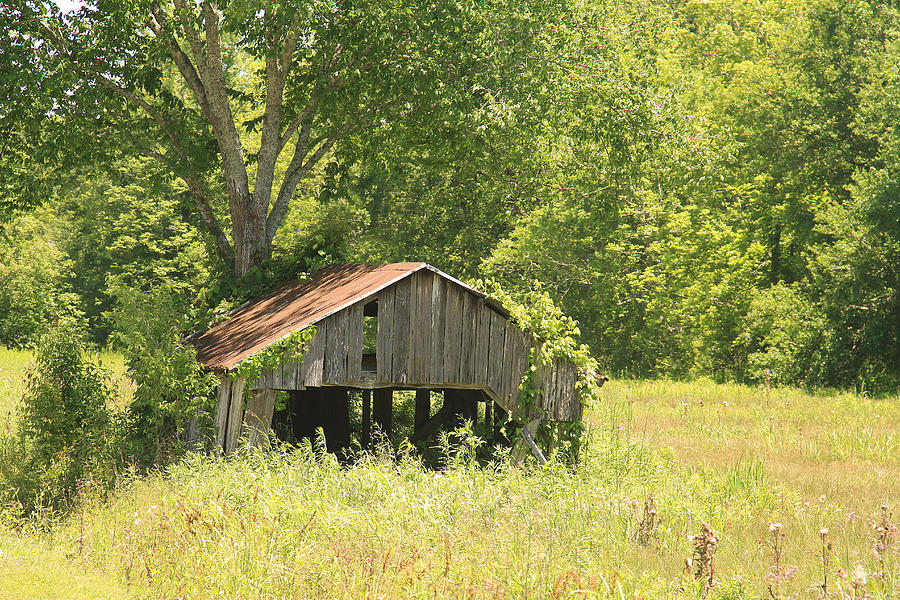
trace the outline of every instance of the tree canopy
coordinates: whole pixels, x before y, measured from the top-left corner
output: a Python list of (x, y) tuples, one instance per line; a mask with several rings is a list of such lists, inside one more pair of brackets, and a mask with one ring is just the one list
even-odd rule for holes
[(848, 387), (877, 394), (900, 388), (900, 103), (900, 12), (895, 6), (834, 0), (555, 2), (520, 0), (408, 2), (88, 2), (75, 13), (63, 14), (49, 1), (0, 2), (0, 174), (1, 221), (8, 223), (0, 247), (0, 313), (20, 328), (1, 334), (3, 344), (27, 344), (38, 322), (59, 311), (78, 310), (100, 342), (116, 327), (107, 316), (128, 289), (149, 289), (164, 281), (200, 326), (245, 295), (293, 274), (338, 261), (425, 260), (463, 278), (491, 277), (523, 298), (538, 285), (572, 316), (606, 369), (620, 373)]

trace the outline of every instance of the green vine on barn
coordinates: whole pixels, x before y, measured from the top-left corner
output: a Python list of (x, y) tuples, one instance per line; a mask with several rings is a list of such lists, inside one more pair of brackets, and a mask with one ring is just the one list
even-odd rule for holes
[[(600, 396), (600, 385), (597, 379), (599, 371), (598, 364), (587, 345), (579, 342), (580, 331), (576, 321), (564, 314), (537, 282), (530, 290), (519, 293), (508, 292), (496, 281), (488, 279), (475, 281), (475, 287), (502, 304), (517, 325), (539, 342), (529, 352), (529, 365), (520, 383), (520, 405), (523, 410), (510, 416), (518, 426), (523, 426), (534, 412), (540, 392), (536, 381), (539, 368), (553, 364), (554, 359), (565, 359), (574, 364), (577, 370), (576, 392), (583, 408), (597, 407)], [(582, 421), (566, 422), (543, 419), (539, 433), (554, 451), (561, 451), (564, 455), (575, 456), (583, 442), (584, 425)]]
[[(302, 362), (303, 355), (309, 342), (316, 333), (316, 326), (311, 326), (301, 330), (295, 331), (275, 342), (247, 356), (230, 371), (229, 375), (232, 381), (243, 378), (248, 384), (258, 379), (264, 370), (273, 369), (284, 363)], [(249, 391), (249, 384), (245, 389), (245, 393)]]

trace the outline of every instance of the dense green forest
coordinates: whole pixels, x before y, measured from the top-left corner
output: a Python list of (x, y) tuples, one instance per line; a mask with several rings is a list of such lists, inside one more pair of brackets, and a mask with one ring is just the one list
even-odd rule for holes
[[(573, 317), (603, 366), (613, 373), (851, 388), (875, 395), (900, 388), (900, 9), (889, 4), (819, 0), (493, 2), (286, 3), (264, 9), (253, 2), (175, 3), (98, 1), (67, 15), (48, 2), (0, 2), (0, 345), (32, 346), (50, 322), (75, 314), (99, 346), (126, 344), (140, 298), (169, 298), (168, 309), (142, 313), (146, 319), (177, 316), (183, 332), (206, 325), (228, 308), (277, 281), (334, 262), (426, 261), (460, 278), (492, 278), (514, 293), (541, 286)], [(194, 72), (176, 59), (178, 43), (203, 67)], [(202, 36), (203, 26), (222, 18), (221, 39)]]

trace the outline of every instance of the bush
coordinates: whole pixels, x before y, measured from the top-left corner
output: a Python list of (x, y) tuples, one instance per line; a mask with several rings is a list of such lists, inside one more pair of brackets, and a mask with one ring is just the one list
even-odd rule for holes
[(110, 407), (113, 397), (107, 372), (100, 366), (86, 359), (83, 332), (70, 321), (62, 321), (40, 340), (34, 363), (26, 373), (26, 385), (16, 435), (2, 439), (0, 446), (0, 494), (6, 501), (15, 500), (26, 515), (43, 509), (64, 510), (74, 501), (78, 487), (83, 481), (92, 480), (108, 487), (115, 478), (114, 442), (115, 438)]
[(767, 290), (756, 291), (752, 298), (736, 345), (743, 346), (748, 354), (747, 376), (752, 380), (764, 382), (767, 372), (771, 382), (779, 384), (800, 384), (816, 376), (824, 359), (822, 348), (825, 320), (808, 299), (794, 287), (778, 283)]
[(202, 434), (211, 432), (213, 424), (214, 395), (219, 379), (196, 362), (196, 350), (180, 341), (191, 324), (189, 307), (174, 290), (161, 286), (154, 290), (146, 292), (120, 286), (115, 292), (118, 305), (111, 315), (116, 331), (114, 341), (124, 354), (130, 376), (135, 384), (134, 399), (127, 411), (126, 455), (140, 467), (165, 464), (180, 455), (186, 446), (186, 434), (189, 428)]

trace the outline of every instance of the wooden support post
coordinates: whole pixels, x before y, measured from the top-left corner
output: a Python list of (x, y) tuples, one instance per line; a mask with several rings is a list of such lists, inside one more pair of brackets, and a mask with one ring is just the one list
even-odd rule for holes
[(231, 392), (224, 445), (224, 450), (225, 454), (231, 454), (237, 448), (243, 415), (243, 391), (245, 383), (242, 377), (232, 383)]
[(217, 400), (215, 422), (216, 432), (215, 447), (218, 452), (223, 452), (225, 443), (228, 417), (230, 406), (232, 382), (229, 375), (225, 374), (220, 376), (220, 383), (217, 394)]
[(323, 392), (319, 398), (319, 405), (322, 424), (326, 437), (326, 447), (329, 452), (336, 453), (349, 446), (350, 440), (350, 411), (348, 390), (344, 388), (323, 388)]
[(287, 424), (290, 432), (286, 437), (289, 442), (298, 443), (305, 438), (314, 439), (315, 428), (319, 425), (318, 418), (317, 404), (312, 400), (318, 388), (308, 388), (307, 390), (290, 392), (290, 400), (288, 408)]
[(456, 416), (455, 409), (452, 402), (449, 404), (445, 403), (443, 407), (429, 419), (418, 429), (414, 433), (410, 441), (415, 442), (425, 439), (435, 434), (443, 425), (453, 422)]
[(392, 422), (392, 404), (393, 390), (389, 388), (374, 389), (373, 416), (374, 423), (379, 427), (386, 438), (390, 439)]
[(516, 441), (511, 454), (511, 462), (517, 466), (521, 465), (524, 461), (528, 451), (530, 449), (540, 465), (546, 465), (547, 461), (537, 444), (534, 435), (538, 428), (541, 420), (537, 419), (529, 422), (521, 431), (521, 436)]
[(252, 391), (244, 415), (241, 437), (246, 438), (248, 447), (267, 446), (269, 442), (269, 435), (276, 397), (276, 391), (272, 389), (257, 389)]
[(371, 403), (372, 394), (371, 390), (363, 390), (362, 405), (362, 412), (361, 425), (362, 429), (361, 434), (361, 444), (363, 449), (369, 449), (371, 442), (371, 422), (372, 418)]
[(461, 397), (460, 390), (448, 389), (443, 392), (444, 398), (444, 407), (448, 409), (453, 417), (453, 418), (449, 425), (453, 428), (457, 427), (463, 422), (463, 401)]
[(424, 423), (430, 418), (431, 407), (430, 390), (417, 390), (415, 398), (414, 427), (414, 431), (419, 430)]
[(484, 407), (484, 422), (486, 434), (491, 440), (494, 436), (492, 414), (492, 412), (494, 401), (487, 397)]
[(476, 394), (471, 392), (463, 391), (458, 398), (461, 405), (461, 413), (463, 420), (469, 421), (472, 423), (473, 431), (477, 423), (478, 415), (478, 404), (476, 400)]

